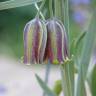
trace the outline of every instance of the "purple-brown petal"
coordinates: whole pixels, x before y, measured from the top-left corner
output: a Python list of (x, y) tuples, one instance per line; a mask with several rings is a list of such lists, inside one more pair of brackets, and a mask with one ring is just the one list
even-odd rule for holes
[(45, 23), (38, 18), (36, 18), (32, 20), (25, 26), (24, 33), (24, 63), (32, 63), (30, 64), (36, 63), (40, 63), (41, 62), (42, 64), (43, 60), (40, 60), (43, 58), (44, 54), (44, 50), (40, 50), (42, 49), (40, 48), (45, 49), (46, 45), (47, 36), (47, 32)]
[(64, 43), (67, 43), (63, 40), (66, 39), (65, 36), (65, 31), (64, 26), (62, 26), (61, 22), (58, 21), (60, 20), (55, 19), (51, 19), (49, 20), (48, 20), (46, 24), (47, 28), (47, 44), (44, 59), (50, 59), (48, 60), (52, 63), (54, 63), (54, 61), (58, 61), (60, 63), (64, 62), (64, 53), (65, 53), (67, 54), (67, 50), (66, 52), (63, 52), (66, 50), (64, 49), (68, 50), (65, 48), (63, 47), (67, 44)]

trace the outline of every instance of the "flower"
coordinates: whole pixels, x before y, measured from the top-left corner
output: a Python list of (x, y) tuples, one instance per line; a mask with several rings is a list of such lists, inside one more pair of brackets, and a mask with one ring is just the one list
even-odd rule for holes
[(47, 31), (45, 22), (39, 19), (40, 18), (36, 18), (27, 23), (24, 29), (24, 63), (28, 63), (33, 64), (31, 63), (35, 64), (38, 63), (42, 63), (43, 61), (44, 54), (47, 40)]
[(48, 20), (46, 24), (47, 30), (47, 42), (45, 51), (44, 60), (48, 60), (52, 63), (63, 63), (64, 62), (64, 58), (65, 60), (67, 56), (68, 58), (68, 54), (67, 41), (67, 37), (65, 29), (61, 21), (58, 20), (54, 18), (49, 20)]
[(86, 17), (85, 13), (81, 10), (77, 11), (74, 11), (73, 15), (73, 19), (78, 23), (81, 24), (85, 22), (86, 18)]
[(74, 5), (85, 4), (85, 5), (90, 4), (91, 1), (89, 0), (71, 0), (71, 1)]

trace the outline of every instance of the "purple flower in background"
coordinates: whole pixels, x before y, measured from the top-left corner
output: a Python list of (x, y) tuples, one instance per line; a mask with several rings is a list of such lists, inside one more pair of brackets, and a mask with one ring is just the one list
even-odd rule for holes
[(82, 4), (86, 4), (84, 5), (89, 4), (90, 4), (91, 1), (89, 0), (71, 0), (72, 4), (77, 5)]
[[(93, 64), (96, 64), (96, 51), (94, 51), (93, 58)], [(95, 48), (95, 50), (96, 50), (96, 49)]]
[[(74, 21), (78, 23), (83, 26), (82, 24), (86, 23), (87, 20), (88, 22), (89, 15), (88, 8), (90, 7), (88, 7), (91, 1), (89, 0), (71, 0), (71, 1), (73, 5), (72, 8), (73, 6), (73, 14), (72, 14)], [(83, 6), (82, 7), (82, 5), (83, 5)]]
[(94, 64), (96, 64), (96, 55), (94, 59)]
[(80, 24), (84, 23), (86, 19), (86, 18), (85, 14), (81, 11), (76, 11), (74, 12), (73, 13), (73, 17), (74, 21), (75, 21)]
[(5, 94), (7, 91), (6, 87), (4, 85), (0, 84), (0, 96), (3, 96), (4, 93), (4, 96), (5, 96)]

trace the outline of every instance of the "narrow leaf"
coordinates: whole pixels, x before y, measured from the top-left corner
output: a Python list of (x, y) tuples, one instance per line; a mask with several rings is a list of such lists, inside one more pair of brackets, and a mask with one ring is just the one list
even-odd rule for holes
[(85, 37), (86, 33), (87, 32), (81, 32), (81, 33), (77, 39), (76, 40), (75, 44), (75, 48), (78, 48), (78, 46), (84, 37)]
[(92, 19), (90, 25), (88, 29), (88, 33), (87, 31), (86, 36), (83, 48), (81, 57), (80, 64), (83, 66), (81, 66), (83, 69), (83, 77), (85, 78), (86, 77), (86, 73), (87, 73), (90, 61), (93, 48), (95, 39), (96, 37), (96, 17), (95, 19), (96, 15), (95, 13), (92, 17)]
[[(76, 96), (85, 96), (85, 93), (81, 95), (82, 92), (84, 92), (84, 81), (86, 78), (89, 65), (92, 53), (93, 45), (94, 45), (94, 41), (96, 37), (96, 31), (95, 33), (96, 29), (96, 18), (95, 20), (96, 15), (95, 13), (92, 17), (92, 19), (90, 23), (90, 25), (86, 34), (83, 47), (82, 50), (82, 52), (79, 65), (80, 65), (79, 68), (78, 79), (77, 83), (77, 87)], [(83, 80), (83, 82), (80, 81)]]
[(91, 88), (92, 96), (96, 96), (96, 63), (93, 69), (92, 76)]
[[(46, 63), (46, 67), (45, 78), (45, 83), (48, 84), (50, 72), (51, 66), (50, 62), (49, 61), (47, 65)], [(43, 96), (46, 96), (46, 93), (44, 91)]]
[(41, 1), (43, 0), (8, 0), (10, 1), (0, 2), (0, 10), (8, 9), (13, 8), (24, 6), (30, 5)]
[(35, 75), (38, 82), (42, 88), (48, 96), (56, 96), (56, 94), (47, 86), (45, 82), (42, 81), (40, 77), (36, 74), (37, 75)]

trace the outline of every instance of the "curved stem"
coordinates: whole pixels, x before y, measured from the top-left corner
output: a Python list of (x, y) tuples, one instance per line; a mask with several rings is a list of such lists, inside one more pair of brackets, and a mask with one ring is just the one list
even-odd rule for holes
[(44, 6), (44, 5), (46, 1), (47, 0), (43, 0), (41, 5), (36, 15), (36, 17), (39, 17), (41, 11)]
[[(41, 16), (44, 21), (45, 19), (45, 18), (41, 11), (40, 12), (40, 16)], [(36, 2), (35, 4), (35, 8), (36, 6), (37, 11), (39, 11), (39, 8)]]

